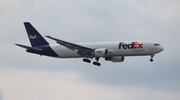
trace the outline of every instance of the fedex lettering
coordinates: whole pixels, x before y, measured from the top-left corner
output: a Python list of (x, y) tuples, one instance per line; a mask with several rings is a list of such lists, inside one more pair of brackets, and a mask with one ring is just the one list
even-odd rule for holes
[(37, 35), (32, 36), (31, 34), (29, 37), (31, 39), (39, 39), (41, 37)]
[(124, 42), (120, 42), (119, 45), (119, 49), (123, 48), (124, 49), (132, 49), (143, 48), (143, 43), (133, 42), (130, 44), (124, 44)]
[(97, 53), (102, 53), (102, 51), (97, 51)]

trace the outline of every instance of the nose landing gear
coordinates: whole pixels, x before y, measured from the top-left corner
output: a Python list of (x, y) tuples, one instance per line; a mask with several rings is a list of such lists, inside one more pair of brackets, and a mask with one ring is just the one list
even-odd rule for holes
[(153, 59), (154, 55), (151, 55), (151, 57), (150, 61), (153, 62)]
[(153, 59), (151, 57), (150, 61), (153, 62)]

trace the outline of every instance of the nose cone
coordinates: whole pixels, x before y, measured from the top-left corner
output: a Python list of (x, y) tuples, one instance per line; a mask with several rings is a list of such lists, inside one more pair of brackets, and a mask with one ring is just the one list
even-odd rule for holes
[(165, 48), (161, 47), (159, 48), (160, 52), (164, 50), (164, 49)]

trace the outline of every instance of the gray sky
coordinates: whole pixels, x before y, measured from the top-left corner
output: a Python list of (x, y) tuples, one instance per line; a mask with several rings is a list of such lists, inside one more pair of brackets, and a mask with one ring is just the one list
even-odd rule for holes
[[(180, 43), (180, 0), (84, 0), (52, 0), (54, 1), (34, 0), (27, 1), (23, 0), (0, 0), (0, 43), (1, 47), (0, 58), (0, 100), (60, 100), (85, 100), (133, 100), (179, 100), (180, 98), (180, 66), (179, 62), (180, 56), (178, 43)], [(43, 35), (50, 35), (67, 41), (74, 42), (109, 41), (132, 40), (147, 40), (156, 41), (162, 45), (165, 49), (164, 51), (155, 56), (153, 64), (149, 61), (150, 57), (149, 56), (141, 57), (126, 57), (124, 63), (117, 63), (107, 62), (103, 59), (99, 59), (103, 66), (98, 67), (82, 62), (82, 59), (60, 59), (52, 58), (26, 53), (24, 49), (15, 46), (14, 43), (21, 43), (30, 46), (23, 23), (24, 21), (28, 21)], [(47, 39), (51, 43), (55, 43), (54, 41)]]
[(2, 89), (0, 87), (0, 100), (3, 100), (3, 94), (4, 94)]

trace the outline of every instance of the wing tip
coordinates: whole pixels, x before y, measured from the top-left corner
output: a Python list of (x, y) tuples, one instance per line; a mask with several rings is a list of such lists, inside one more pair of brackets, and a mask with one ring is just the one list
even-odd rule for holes
[(15, 44), (13, 45), (20, 46), (20, 44), (19, 44)]
[(51, 38), (49, 37), (51, 36), (47, 35), (44, 37)]

